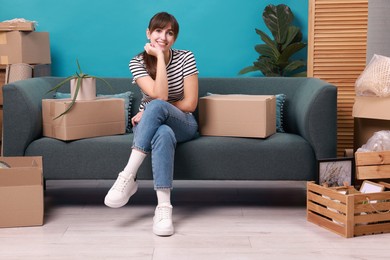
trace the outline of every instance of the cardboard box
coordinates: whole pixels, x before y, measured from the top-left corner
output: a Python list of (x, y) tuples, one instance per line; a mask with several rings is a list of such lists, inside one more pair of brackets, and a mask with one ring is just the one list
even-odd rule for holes
[[(0, 65), (0, 105), (3, 105), (3, 89), (2, 91), (3, 86), (9, 82), (10, 78), (10, 73), (13, 74), (9, 71), (15, 66), (20, 65), (18, 64), (13, 64), (11, 65)], [(51, 64), (36, 64), (34, 65), (29, 65), (32, 69), (32, 77), (38, 77), (51, 76)], [(14, 73), (18, 73), (17, 71)]]
[(276, 133), (276, 98), (272, 95), (210, 95), (199, 99), (199, 127), (201, 135), (220, 136), (245, 137), (264, 138)]
[(373, 96), (356, 96), (352, 114), (354, 118), (354, 149), (355, 151), (363, 145), (372, 137), (375, 132), (383, 130), (390, 130), (390, 113), (388, 112), (390, 109), (390, 98), (384, 98)]
[(43, 225), (44, 215), (43, 175), (42, 157), (0, 157), (0, 161), (6, 162), (11, 168), (5, 169), (1, 167), (0, 172), (0, 227), (11, 227), (34, 226)]
[(324, 187), (308, 181), (307, 186), (307, 220), (321, 227), (347, 238), (366, 235), (386, 233), (390, 232), (390, 203), (387, 202), (390, 200), (390, 191), (370, 193), (360, 193), (355, 191), (353, 186), (348, 186), (348, 191), (352, 191), (351, 194), (342, 194), (337, 189)]
[(97, 98), (99, 99), (88, 101), (77, 101), (69, 112), (62, 116), (56, 119), (55, 118), (67, 109), (72, 100), (68, 99), (46, 99), (42, 100), (43, 131), (43, 135), (46, 136), (63, 140), (73, 140), (101, 136), (112, 135), (125, 133), (124, 99), (119, 98)]
[(50, 64), (51, 62), (49, 34), (48, 32), (28, 32), (12, 31), (10, 32), (0, 32), (0, 64), (13, 64), (17, 63), (38, 64)]
[(15, 22), (11, 21), (13, 22), (0, 22), (0, 31), (35, 31), (35, 26), (34, 22)]

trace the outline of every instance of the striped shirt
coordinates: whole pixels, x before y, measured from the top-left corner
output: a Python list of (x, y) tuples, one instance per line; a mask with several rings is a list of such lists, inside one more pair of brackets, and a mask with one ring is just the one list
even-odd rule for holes
[[(170, 60), (166, 66), (168, 82), (168, 102), (172, 103), (184, 99), (184, 79), (189, 76), (196, 74), (198, 74), (196, 63), (194, 56), (192, 52), (187, 50), (183, 50), (171, 49)], [(135, 83), (136, 79), (149, 75), (144, 64), (143, 55), (141, 54), (135, 57), (131, 60), (129, 64), (129, 68), (133, 76), (133, 83)], [(139, 109), (143, 110), (146, 104), (150, 102), (154, 98), (152, 98), (145, 93), (141, 90), (143, 97)]]

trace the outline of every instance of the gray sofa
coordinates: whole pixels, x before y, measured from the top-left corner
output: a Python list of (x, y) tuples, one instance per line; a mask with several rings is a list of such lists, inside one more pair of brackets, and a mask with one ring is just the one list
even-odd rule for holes
[[(242, 94), (265, 95), (284, 93), (287, 97), (284, 108), (284, 133), (277, 133), (265, 139), (200, 136), (192, 141), (178, 144), (175, 161), (175, 179), (190, 180), (316, 180), (317, 159), (336, 157), (336, 145), (337, 91), (336, 87), (318, 79), (310, 78), (257, 78), (199, 78), (199, 96), (205, 96), (207, 92), (218, 94)], [(35, 78), (6, 85), (3, 89), (4, 100), (3, 143), (3, 156), (43, 156), (44, 174), (45, 179), (114, 179), (127, 163), (132, 142), (132, 134), (98, 137), (66, 142), (42, 136), (41, 99), (52, 98), (52, 94), (46, 92), (64, 78), (46, 77), (44, 78)], [(107, 78), (117, 94), (131, 90), (134, 94), (131, 113), (134, 115), (137, 111), (141, 96), (137, 86), (133, 85), (130, 78)], [(152, 179), (150, 158), (148, 158), (141, 167), (138, 175), (139, 179)], [(111, 94), (110, 89), (98, 83), (97, 92), (103, 94)], [(69, 86), (65, 86), (60, 91), (69, 93)]]

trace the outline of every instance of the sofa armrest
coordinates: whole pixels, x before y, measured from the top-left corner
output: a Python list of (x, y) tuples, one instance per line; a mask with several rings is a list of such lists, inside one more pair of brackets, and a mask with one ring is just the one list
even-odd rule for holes
[(292, 122), (289, 128), (289, 132), (297, 133), (307, 140), (312, 146), (315, 152), (317, 159), (329, 158), (333, 158), (337, 156), (337, 88), (334, 86), (322, 80), (314, 78), (308, 78), (297, 90), (293, 97), (289, 108), (290, 112), (288, 116), (294, 119), (289, 121)]
[(47, 91), (57, 84), (61, 80), (58, 78), (34, 78), (26, 80), (19, 81), (8, 84), (3, 87), (3, 138), (2, 142), (3, 154), (5, 156), (23, 156), (26, 148), (32, 141), (42, 136), (42, 117), (41, 100), (44, 98), (51, 98), (53, 94), (46, 94)]

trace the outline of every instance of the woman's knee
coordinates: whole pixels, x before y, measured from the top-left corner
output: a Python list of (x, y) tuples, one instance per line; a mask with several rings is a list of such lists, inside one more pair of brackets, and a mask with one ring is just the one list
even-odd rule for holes
[(168, 142), (173, 144), (176, 145), (176, 139), (175, 135), (173, 131), (169, 126), (165, 125), (161, 125), (157, 130), (152, 141), (152, 143), (154, 143), (158, 140), (164, 142)]

